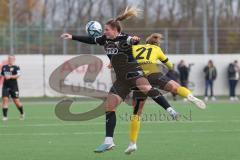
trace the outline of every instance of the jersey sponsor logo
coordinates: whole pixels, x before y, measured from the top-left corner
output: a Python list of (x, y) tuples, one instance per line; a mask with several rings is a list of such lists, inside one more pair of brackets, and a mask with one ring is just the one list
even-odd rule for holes
[(145, 61), (143, 62), (139, 62), (139, 64), (156, 64), (150, 61)]
[(4, 74), (6, 76), (11, 76), (12, 74), (12, 72), (9, 72), (5, 71)]
[(106, 54), (117, 54), (118, 52), (118, 48), (107, 48), (106, 50)]

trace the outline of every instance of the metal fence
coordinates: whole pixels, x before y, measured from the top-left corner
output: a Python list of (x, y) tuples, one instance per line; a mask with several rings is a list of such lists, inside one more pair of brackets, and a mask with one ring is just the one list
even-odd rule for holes
[[(102, 47), (91, 45), (87, 45), (75, 42), (65, 41), (60, 38), (60, 35), (65, 31), (62, 29), (46, 29), (38, 27), (14, 27), (14, 33), (13, 38), (14, 54), (90, 54), (104, 54)], [(142, 38), (142, 42), (144, 42), (144, 39), (149, 35), (154, 32), (162, 33), (164, 36), (164, 41), (161, 46), (164, 52), (168, 54), (203, 54), (204, 50), (204, 45), (207, 44), (203, 42), (203, 28), (193, 28), (189, 29), (183, 28), (132, 28), (130, 29), (125, 29), (126, 33), (139, 36)], [(214, 29), (208, 29), (208, 53), (240, 53), (240, 28), (219, 28), (217, 31), (217, 35), (214, 35)], [(8, 28), (0, 28), (0, 54), (10, 54), (10, 34)], [(80, 28), (76, 29), (68, 29), (67, 32), (79, 35), (86, 34), (84, 29)]]

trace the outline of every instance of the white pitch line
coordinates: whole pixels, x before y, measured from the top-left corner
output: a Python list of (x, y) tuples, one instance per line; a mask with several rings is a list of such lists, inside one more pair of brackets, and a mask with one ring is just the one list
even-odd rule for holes
[[(4, 133), (0, 134), (0, 136), (57, 136), (72, 135), (96, 135), (105, 134), (105, 132), (99, 131), (97, 132), (81, 132), (65, 133)], [(150, 131), (144, 131), (139, 134), (149, 134), (153, 132)], [(129, 132), (115, 132), (115, 134), (129, 134)]]
[[(52, 105), (55, 107), (60, 101), (61, 100), (57, 101), (23, 101), (24, 104), (31, 104), (29, 105), (34, 104), (40, 105), (38, 104), (49, 105), (55, 104), (56, 105)], [(92, 104), (90, 103), (94, 104), (97, 104), (103, 102), (99, 100), (100, 101), (75, 101), (72, 103), (77, 104)]]
[[(102, 102), (102, 100), (92, 99), (94, 100), (84, 100), (80, 99), (74, 100), (74, 98), (61, 98), (63, 99), (53, 100), (40, 100), (24, 101), (23, 99), (23, 103), (26, 104), (56, 104), (65, 99), (65, 100), (68, 99), (73, 99), (74, 101), (74, 103), (92, 103), (96, 104), (97, 103)], [(211, 101), (207, 102), (207, 104), (216, 104), (221, 103), (232, 104), (236, 104), (240, 102), (238, 101), (231, 101), (227, 99), (222, 99), (224, 100), (218, 100), (213, 102)], [(191, 103), (187, 101), (188, 102), (185, 102), (180, 100), (178, 101), (174, 101), (170, 100), (169, 102), (176, 104), (182, 104), (184, 105), (191, 104)], [(155, 104), (155, 102), (151, 100), (149, 100), (145, 103), (150, 104)]]
[[(57, 136), (74, 135), (101, 135), (105, 133), (100, 131), (98, 132), (82, 132), (64, 133), (1, 133), (0, 136)], [(148, 131), (143, 131), (139, 133), (141, 134), (154, 134), (171, 133), (240, 133), (240, 129), (235, 129), (233, 130), (184, 130), (168, 131), (164, 130), (160, 132)], [(114, 134), (129, 134), (129, 132), (117, 132)]]
[[(79, 123), (66, 123), (68, 122), (62, 123), (51, 123), (33, 124), (24, 124), (14, 125), (10, 125), (6, 124), (9, 122), (4, 122), (3, 125), (0, 126), (0, 128), (9, 128), (20, 127), (18, 128), (25, 127), (51, 127), (68, 126), (81, 126), (98, 125), (104, 125), (104, 121), (100, 122), (88, 122), (86, 123), (79, 121)], [(236, 120), (220, 121), (206, 120), (208, 121), (144, 121), (141, 123), (152, 124), (158, 124), (177, 123), (189, 124), (196, 123), (227, 123), (225, 122), (234, 123), (240, 123), (240, 120)], [(130, 123), (125, 121), (123, 122), (118, 122), (117, 125), (125, 125)]]

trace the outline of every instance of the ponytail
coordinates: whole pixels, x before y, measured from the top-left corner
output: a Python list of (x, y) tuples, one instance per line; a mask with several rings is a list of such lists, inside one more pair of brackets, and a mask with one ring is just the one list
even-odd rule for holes
[(116, 21), (122, 21), (128, 19), (132, 17), (138, 17), (138, 16), (140, 12), (140, 10), (138, 8), (134, 7), (126, 7), (125, 11), (123, 13), (118, 16), (117, 17), (115, 20)]
[(125, 11), (122, 14), (118, 15), (116, 19), (110, 19), (106, 24), (106, 25), (110, 25), (112, 28), (116, 28), (118, 32), (121, 32), (122, 29), (121, 24), (120, 22), (127, 19), (134, 17), (138, 17), (138, 16), (140, 12), (140, 10), (138, 8), (134, 7), (126, 7)]

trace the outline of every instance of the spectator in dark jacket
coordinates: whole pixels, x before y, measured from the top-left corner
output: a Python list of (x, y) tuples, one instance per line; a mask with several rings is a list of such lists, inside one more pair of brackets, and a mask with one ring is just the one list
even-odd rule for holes
[[(188, 88), (189, 76), (190, 68), (192, 64), (187, 66), (184, 60), (181, 60), (179, 64), (178, 63), (179, 78), (180, 84), (185, 87)], [(187, 101), (187, 99), (185, 98), (182, 100)]]
[[(167, 75), (165, 76), (168, 76), (170, 79), (175, 81), (179, 83), (179, 75), (177, 71), (175, 70), (175, 66), (173, 63), (173, 69), (168, 71)], [(176, 100), (176, 94), (172, 93), (173, 99), (175, 102)]]
[(188, 86), (188, 81), (189, 73), (190, 69), (189, 66), (186, 65), (184, 60), (181, 60), (179, 64), (178, 65), (178, 69), (180, 77), (179, 80), (180, 80), (180, 84), (185, 87), (187, 88)]
[(212, 100), (213, 100), (217, 99), (214, 96), (214, 90), (213, 88), (214, 82), (217, 77), (217, 72), (216, 68), (213, 64), (212, 60), (209, 60), (208, 64), (205, 68), (204, 66), (204, 70), (203, 70), (205, 74), (205, 101), (209, 100), (208, 99), (208, 89), (210, 86), (210, 92), (211, 96), (210, 94)]
[(240, 77), (240, 68), (237, 61), (235, 59), (234, 63), (229, 64), (228, 71), (229, 88), (229, 94), (230, 100), (239, 100), (235, 93), (236, 87)]

